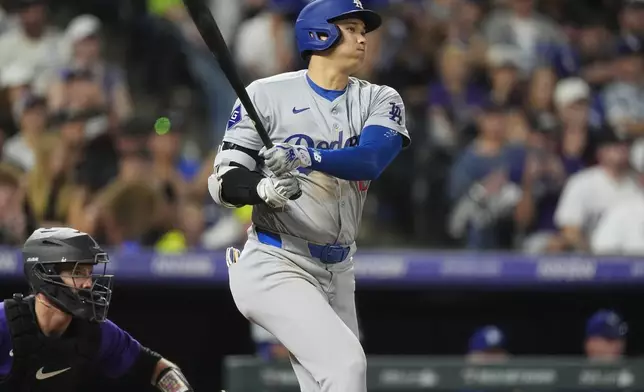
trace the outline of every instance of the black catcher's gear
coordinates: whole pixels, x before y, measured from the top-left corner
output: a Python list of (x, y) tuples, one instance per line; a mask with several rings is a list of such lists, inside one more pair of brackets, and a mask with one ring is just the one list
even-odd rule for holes
[[(109, 258), (107, 254), (90, 235), (71, 228), (42, 228), (35, 231), (26, 241), (22, 250), (24, 265), (24, 272), (33, 292), (43, 294), (59, 309), (76, 317), (92, 321), (100, 322), (106, 319), (112, 292), (112, 280), (113, 276), (105, 274), (106, 268)], [(91, 287), (75, 287), (78, 280), (86, 281), (91, 278)], [(83, 266), (92, 266), (91, 274), (78, 275), (84, 270)], [(93, 270), (100, 268), (101, 274)], [(67, 283), (63, 280), (63, 276), (67, 279)]]

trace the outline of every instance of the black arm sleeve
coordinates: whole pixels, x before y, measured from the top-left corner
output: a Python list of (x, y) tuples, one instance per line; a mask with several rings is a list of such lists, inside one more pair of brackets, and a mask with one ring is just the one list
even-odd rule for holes
[(242, 166), (239, 166), (225, 173), (222, 177), (222, 192), (221, 197), (227, 202), (233, 205), (239, 206), (244, 205), (255, 205), (264, 203), (257, 193), (257, 185), (264, 177), (259, 173), (253, 172)]
[[(257, 193), (257, 185), (264, 177), (259, 173), (251, 171), (239, 164), (232, 163), (231, 165), (237, 168), (228, 171), (222, 177), (222, 190), (221, 197), (227, 202), (233, 205), (239, 206), (246, 205), (255, 205), (264, 203)], [(248, 155), (256, 161), (258, 165), (262, 164), (258, 151), (253, 150), (228, 142), (224, 142), (222, 146), (222, 150), (238, 150), (243, 152)]]
[(132, 366), (126, 374), (126, 378), (137, 385), (150, 385), (152, 380), (153, 375), (158, 362), (162, 359), (161, 355), (141, 345), (141, 350), (137, 358)]

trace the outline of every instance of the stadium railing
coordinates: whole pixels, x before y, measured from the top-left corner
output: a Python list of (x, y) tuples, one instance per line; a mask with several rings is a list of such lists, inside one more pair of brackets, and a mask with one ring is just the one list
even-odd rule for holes
[[(608, 363), (591, 362), (583, 358), (565, 357), (512, 357), (506, 361), (486, 364), (477, 364), (466, 361), (463, 357), (419, 357), (397, 356), (369, 356), (368, 361), (368, 391), (410, 392), (415, 391), (624, 391), (644, 391), (644, 359), (639, 358)], [(299, 391), (294, 373), (288, 361), (267, 362), (253, 356), (228, 356), (224, 364), (226, 392), (295, 392)]]

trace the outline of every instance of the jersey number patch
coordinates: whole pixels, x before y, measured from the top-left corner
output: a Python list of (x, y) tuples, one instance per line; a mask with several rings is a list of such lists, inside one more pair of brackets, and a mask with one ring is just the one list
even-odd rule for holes
[(389, 111), (390, 120), (400, 125), (402, 124), (402, 110), (400, 105), (395, 103), (396, 102), (390, 102), (391, 108), (390, 113)]
[(227, 124), (227, 129), (229, 129), (240, 122), (242, 117), (241, 112), (241, 104), (235, 107)]

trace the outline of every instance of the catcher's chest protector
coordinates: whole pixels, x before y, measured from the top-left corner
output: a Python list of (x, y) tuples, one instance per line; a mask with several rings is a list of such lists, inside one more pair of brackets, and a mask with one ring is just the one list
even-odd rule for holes
[(74, 319), (65, 334), (59, 338), (49, 338), (42, 334), (38, 327), (34, 312), (34, 303), (35, 297), (31, 296), (23, 299), (22, 295), (16, 294), (13, 299), (4, 301), (7, 320), (11, 335), (13, 351), (13, 362), (11, 372), (0, 384), (0, 392), (70, 392), (76, 390), (92, 369), (92, 363), (96, 358), (100, 345), (100, 325)]

